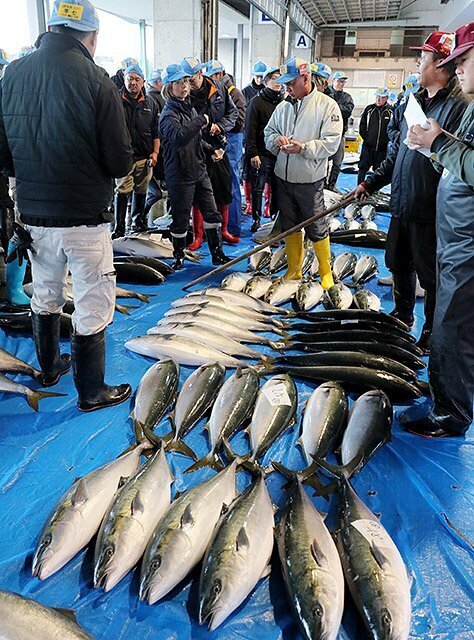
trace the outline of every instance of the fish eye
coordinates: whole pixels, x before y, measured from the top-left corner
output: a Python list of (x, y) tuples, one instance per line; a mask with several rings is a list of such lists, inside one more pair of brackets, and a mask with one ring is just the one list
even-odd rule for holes
[(213, 584), (212, 590), (215, 595), (219, 595), (221, 593), (222, 589), (222, 583), (220, 579), (216, 579)]
[(151, 568), (154, 570), (157, 570), (161, 565), (161, 556), (157, 556), (153, 561), (151, 564)]
[(316, 606), (314, 609), (314, 615), (319, 618), (322, 618), (324, 613), (322, 607), (320, 606)]
[(105, 551), (105, 556), (108, 558), (112, 557), (112, 556), (114, 552), (112, 547), (107, 547)]
[(387, 610), (382, 613), (382, 617), (381, 619), (383, 627), (391, 628), (392, 624), (392, 619), (390, 614)]
[(44, 546), (48, 546), (51, 544), (52, 540), (52, 536), (50, 533), (46, 535), (43, 540), (43, 544)]

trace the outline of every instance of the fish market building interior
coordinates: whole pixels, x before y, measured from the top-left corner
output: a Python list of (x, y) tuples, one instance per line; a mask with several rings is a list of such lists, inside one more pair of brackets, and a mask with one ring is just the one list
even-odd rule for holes
[[(474, 2), (470, 0), (113, 0), (0, 0), (0, 498), (0, 637), (7, 640), (203, 638), (463, 640), (474, 637), (474, 444), (472, 427), (474, 376), (474, 105)], [(101, 197), (105, 201), (99, 216), (89, 214)], [(198, 178), (182, 177), (191, 165)]]

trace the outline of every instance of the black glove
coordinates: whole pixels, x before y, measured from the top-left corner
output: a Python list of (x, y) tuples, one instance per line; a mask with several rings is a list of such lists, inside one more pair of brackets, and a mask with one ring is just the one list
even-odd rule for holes
[(27, 250), (31, 248), (33, 241), (29, 232), (17, 223), (15, 226), (14, 233), (10, 240), (11, 245), (13, 245), (11, 250), (6, 259), (6, 263), (10, 263), (17, 259), (20, 267), (24, 259), (28, 259), (28, 255)]

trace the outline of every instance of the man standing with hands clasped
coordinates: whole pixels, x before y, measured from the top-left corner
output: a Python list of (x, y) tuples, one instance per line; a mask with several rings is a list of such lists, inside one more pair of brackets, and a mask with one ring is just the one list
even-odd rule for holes
[[(279, 84), (285, 84), (290, 100), (281, 102), (274, 110), (264, 131), (265, 143), (268, 150), (277, 157), (275, 167), (277, 197), (283, 232), (324, 210), (323, 185), (327, 170), (328, 158), (334, 154), (340, 144), (343, 128), (341, 112), (334, 100), (320, 92), (312, 82), (310, 64), (299, 58), (292, 57), (280, 69)], [(327, 289), (334, 285), (330, 263), (330, 245), (327, 220), (323, 218), (305, 228), (306, 235), (313, 243), (318, 260), (322, 286)], [(284, 279), (301, 279), (304, 252), (303, 232), (298, 230), (285, 238), (288, 267)]]
[[(465, 112), (455, 137), (446, 134), (435, 119), (428, 119), (427, 129), (417, 126), (409, 128), (409, 140), (414, 145), (431, 150), (433, 163), (442, 173), (437, 192), (437, 217), (436, 222), (437, 244), (438, 284), (429, 370), (429, 382), (434, 405), (426, 417), (405, 422), (405, 429), (420, 436), (429, 437), (444, 437), (461, 435), (467, 431), (473, 420), (474, 380), (474, 125), (474, 99)], [(456, 30), (452, 51), (449, 57), (440, 62), (440, 66), (454, 62), (456, 66), (456, 73), (463, 91), (467, 95), (474, 95), (474, 21)]]

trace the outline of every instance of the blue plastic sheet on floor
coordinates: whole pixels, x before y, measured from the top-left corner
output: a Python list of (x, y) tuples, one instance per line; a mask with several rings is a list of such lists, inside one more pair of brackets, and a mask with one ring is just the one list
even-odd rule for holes
[[(118, 455), (134, 439), (129, 415), (134, 401), (92, 414), (79, 414), (71, 375), (66, 375), (54, 389), (68, 396), (41, 400), (39, 414), (34, 413), (21, 396), (0, 396), (0, 588), (12, 590), (46, 604), (75, 610), (80, 624), (98, 640), (232, 639), (291, 640), (300, 638), (285, 592), (276, 555), (271, 576), (261, 581), (248, 600), (220, 627), (212, 634), (197, 624), (197, 594), (198, 570), (161, 602), (151, 607), (138, 601), (138, 570), (133, 571), (107, 595), (92, 588), (93, 543), (54, 576), (41, 583), (31, 577), (32, 554), (42, 525), (59, 496), (79, 477)], [(412, 579), (412, 625), (410, 638), (466, 640), (474, 638), (474, 544), (473, 491), (474, 431), (462, 438), (429, 441), (403, 432), (396, 418), (393, 428), (393, 441), (382, 448), (354, 480), (356, 490), (373, 512), (381, 514), (381, 520), (400, 550)], [(126, 339), (145, 333), (147, 328), (158, 321), (174, 299), (182, 295), (181, 286), (210, 269), (210, 258), (204, 245), (202, 265), (189, 267), (169, 278), (163, 286), (129, 286), (145, 293), (155, 292), (151, 305), (138, 303), (130, 318), (116, 314), (107, 339), (107, 382), (114, 383), (129, 381), (135, 389), (152, 361), (127, 351), (123, 346)], [(298, 424), (275, 443), (268, 455), (295, 469), (305, 466), (297, 444)], [(214, 474), (208, 469), (182, 476), (191, 461), (178, 454), (169, 454), (169, 461), (176, 476), (175, 489), (181, 491)], [(0, 332), (0, 346), (29, 362), (35, 363), (33, 339)], [(368, 637), (348, 595), (339, 640), (358, 640)], [(188, 444), (201, 456), (209, 449), (202, 422), (187, 437)], [(283, 505), (282, 479), (276, 472), (267, 479), (275, 504)], [(391, 288), (377, 285), (375, 278), (366, 285), (381, 297), (384, 310), (391, 309)], [(379, 261), (381, 275), (387, 275), (382, 251), (332, 246), (336, 255), (348, 249), (358, 254), (373, 253)], [(244, 217), (244, 236), (240, 245), (227, 251), (232, 256), (250, 247), (249, 219)], [(299, 418), (314, 385), (299, 383)], [(245, 451), (248, 445), (242, 432), (231, 441), (237, 451)], [(342, 176), (339, 185), (348, 189), (355, 184), (355, 176)], [(379, 214), (375, 220), (381, 229), (388, 228), (388, 214)], [(416, 334), (422, 325), (422, 302), (417, 302)], [(333, 498), (327, 523), (333, 525), (335, 502)], [(239, 489), (249, 482), (247, 474), (239, 474)], [(328, 506), (318, 497), (315, 503), (324, 511)], [(426, 398), (413, 404), (425, 411)], [(193, 370), (182, 367), (182, 380)], [(157, 431), (167, 432), (165, 420)], [(36, 386), (26, 378), (17, 377), (31, 386)], [(395, 412), (405, 409), (397, 404)]]

